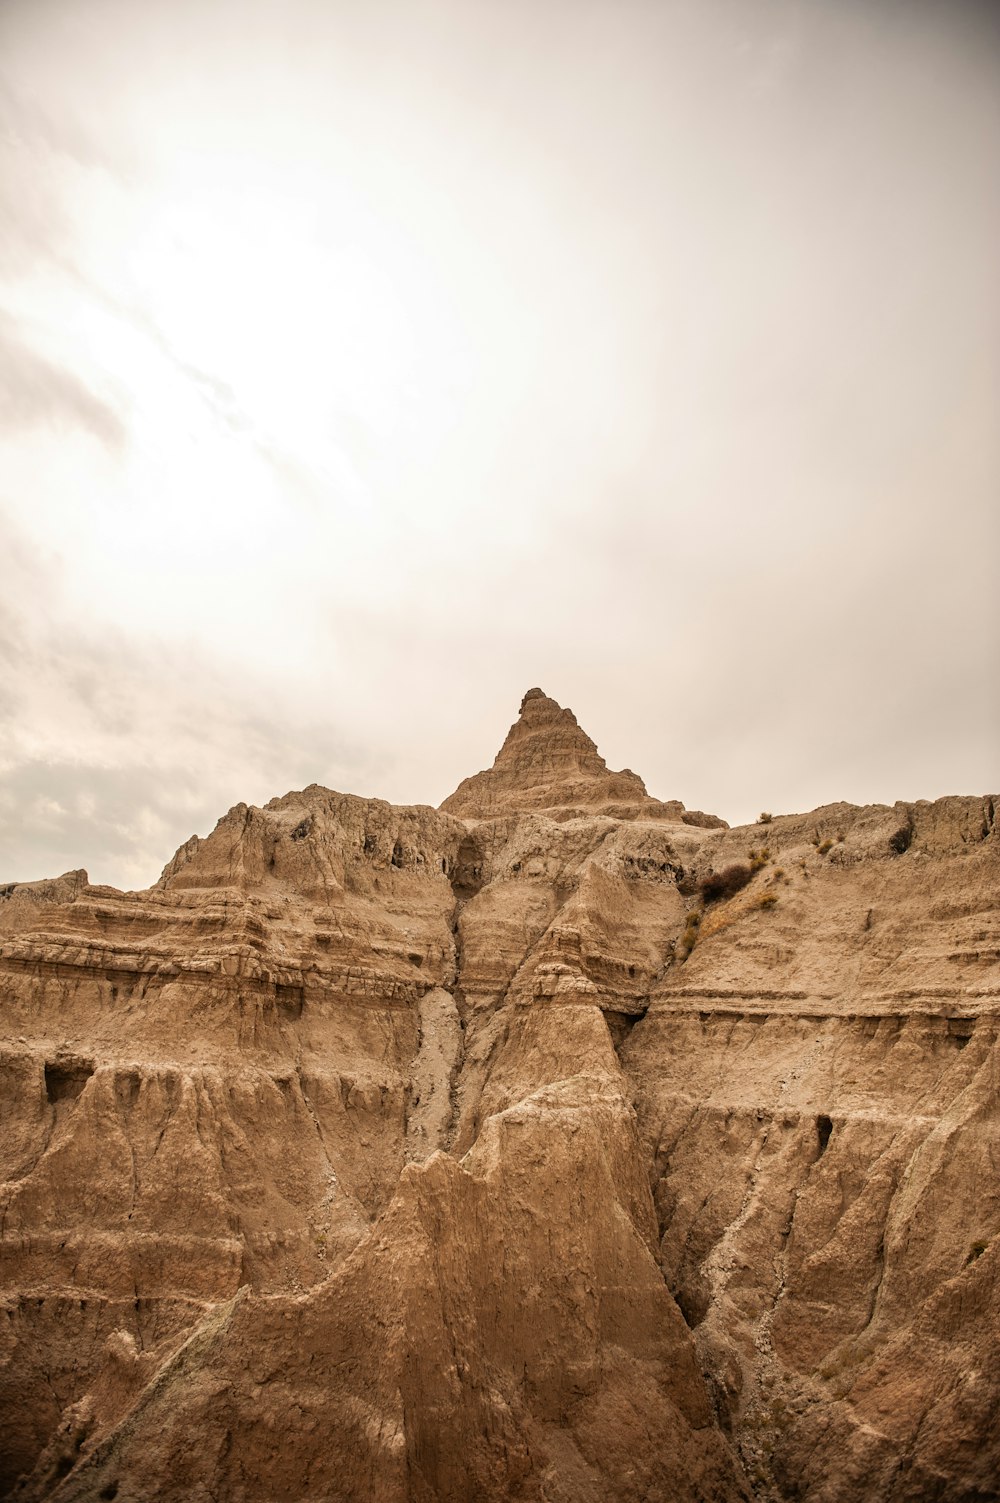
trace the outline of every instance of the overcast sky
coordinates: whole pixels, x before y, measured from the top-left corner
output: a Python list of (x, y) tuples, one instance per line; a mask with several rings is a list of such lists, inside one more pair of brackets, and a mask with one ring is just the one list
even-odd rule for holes
[(93, 880), (144, 887), (190, 832), (207, 833), (224, 810), (316, 781), (344, 791), (435, 805), (467, 774), (490, 764), (528, 686), (570, 705), (610, 763), (638, 770), (652, 793), (742, 821), (840, 799), (867, 803), (1000, 789), (1000, 8), (953, 0), (364, 0), (3, 0), (0, 15), (0, 880), (33, 879), (85, 865)]

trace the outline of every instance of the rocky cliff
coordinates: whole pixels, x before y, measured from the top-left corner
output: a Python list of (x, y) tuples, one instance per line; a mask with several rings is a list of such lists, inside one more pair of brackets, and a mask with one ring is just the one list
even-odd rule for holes
[(650, 797), (634, 772), (611, 773), (571, 713), (533, 689), (491, 770), (466, 780), (438, 811), (343, 796), (318, 786), (224, 816), (208, 839), (187, 841), (146, 893), (90, 886), (85, 873), (0, 888), (3, 1114), (0, 1123), (0, 1480), (18, 1500), (414, 1500), (683, 1503), (687, 1500), (980, 1500), (1000, 1498), (998, 1007), (1000, 991), (1000, 839), (988, 797), (859, 809), (841, 804), (744, 830)]

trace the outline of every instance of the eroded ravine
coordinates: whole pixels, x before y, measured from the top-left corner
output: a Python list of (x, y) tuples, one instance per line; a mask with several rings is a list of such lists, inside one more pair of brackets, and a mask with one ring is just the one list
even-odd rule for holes
[[(610, 774), (569, 713), (532, 694), (493, 771), (463, 785), (460, 810), (404, 810), (315, 788), (227, 816), (208, 840), (188, 842), (146, 895), (88, 887), (84, 873), (8, 892), (0, 911), (5, 1093), (0, 1200), (6, 1317), (0, 1399), (15, 1418), (4, 1434), (8, 1486), (27, 1469), (19, 1498), (685, 1499), (759, 1498), (968, 1500), (995, 1497), (997, 1413), (998, 869), (989, 799), (859, 810), (842, 805), (744, 832), (648, 798), (634, 774)], [(749, 864), (738, 889), (706, 902), (701, 879), (733, 862)]]

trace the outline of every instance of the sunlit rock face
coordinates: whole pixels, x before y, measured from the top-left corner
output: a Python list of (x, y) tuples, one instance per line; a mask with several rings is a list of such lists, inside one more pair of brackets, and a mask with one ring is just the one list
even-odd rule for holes
[[(1000, 1496), (998, 1005), (1000, 993), (1000, 877), (994, 801), (975, 797), (862, 809), (842, 804), (744, 830), (651, 798), (634, 772), (611, 773), (571, 713), (533, 689), (491, 770), (466, 780), (438, 811), (343, 796), (317, 786), (226, 815), (207, 839), (187, 841), (146, 893), (90, 886), (85, 873), (0, 889), (0, 982), (2, 1001), (0, 1463), (3, 1491), (22, 1500), (590, 1500), (983, 1500)], [(736, 866), (739, 883), (701, 884)]]

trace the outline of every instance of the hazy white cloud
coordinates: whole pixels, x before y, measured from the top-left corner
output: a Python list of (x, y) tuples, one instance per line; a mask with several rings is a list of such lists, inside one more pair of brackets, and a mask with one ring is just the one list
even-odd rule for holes
[(546, 0), (529, 8), (479, 0), (349, 3), (11, 0), (0, 11), (0, 301), (0, 548), (0, 879), (86, 864), (97, 881), (150, 882), (177, 844), (240, 798), (255, 802), (313, 780), (399, 800), (436, 802), (494, 754), (525, 688), (536, 683), (574, 709), (612, 764), (636, 767), (654, 792), (739, 819), (837, 798), (890, 799), (996, 787), (1000, 622), (993, 574), (1000, 532), (1000, 285), (1000, 122), (997, 13), (987, 5), (799, 0)]
[(77, 425), (90, 432), (99, 442), (113, 448), (125, 443), (125, 427), (119, 415), (69, 370), (54, 365), (22, 341), (8, 316), (0, 308), (0, 435), (11, 432), (19, 433), (40, 425), (59, 431), (69, 425)]

